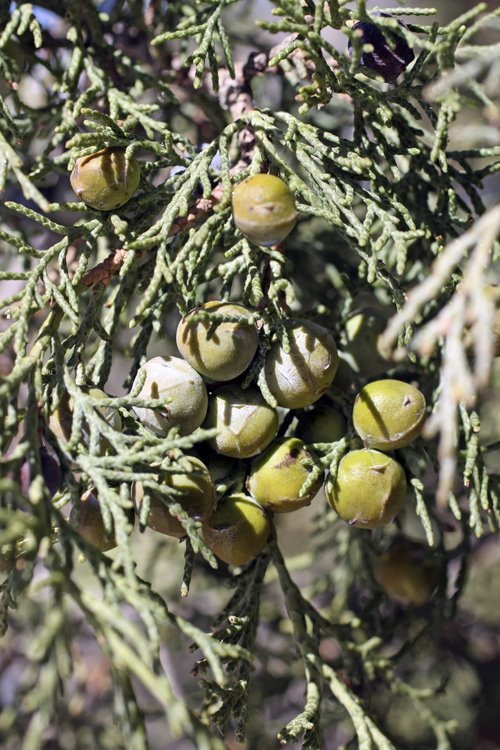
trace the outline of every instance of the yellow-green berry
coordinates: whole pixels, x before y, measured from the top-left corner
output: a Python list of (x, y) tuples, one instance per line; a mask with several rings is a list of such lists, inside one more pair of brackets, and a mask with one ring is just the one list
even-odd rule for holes
[(133, 196), (140, 182), (140, 165), (134, 157), (128, 160), (125, 157), (125, 149), (118, 147), (109, 147), (87, 156), (77, 159), (70, 177), (71, 185), (78, 198), (94, 209), (108, 211), (116, 209), (124, 205)]
[(260, 505), (269, 511), (281, 513), (290, 512), (309, 505), (320, 489), (323, 482), (323, 472), (306, 493), (301, 496), (302, 487), (309, 477), (312, 467), (303, 465), (304, 460), (311, 459), (311, 454), (306, 450), (303, 442), (296, 437), (275, 440), (263, 454), (253, 462), (247, 482), (247, 488)]
[(327, 499), (332, 507), (345, 522), (361, 528), (370, 529), (390, 524), (402, 508), (405, 498), (407, 486), (405, 473), (401, 465), (385, 454), (375, 450), (367, 449), (349, 452), (339, 464), (337, 475), (333, 482), (327, 482), (325, 488)]
[(148, 399), (165, 399), (165, 404), (162, 408), (154, 409), (147, 407), (135, 406), (134, 410), (140, 420), (148, 429), (161, 436), (166, 436), (172, 427), (179, 427), (179, 434), (182, 436), (190, 434), (200, 426), (205, 418), (207, 410), (208, 398), (205, 383), (199, 374), (183, 359), (176, 357), (165, 357), (157, 356), (145, 363), (136, 376), (134, 385), (141, 376), (141, 372), (146, 371), (146, 377), (137, 398)]
[(266, 448), (272, 441), (278, 429), (278, 416), (276, 410), (269, 406), (264, 399), (259, 390), (251, 387), (245, 390), (235, 385), (227, 385), (218, 389), (210, 396), (207, 417), (204, 424), (205, 429), (215, 428), (219, 430), (218, 434), (208, 441), (211, 447), (221, 454), (235, 458), (246, 458), (254, 456)]
[(405, 447), (419, 436), (424, 425), (426, 403), (423, 395), (418, 389), (411, 385), (399, 380), (388, 379), (371, 382), (362, 389), (356, 398), (353, 411), (353, 421), (355, 430), (367, 446), (380, 450), (393, 450)]
[(251, 176), (234, 186), (232, 193), (232, 208), (235, 225), (248, 240), (257, 245), (268, 247), (278, 244), (291, 232), (295, 225), (298, 216), (293, 196), (287, 185), (279, 178), (269, 174), (260, 174)]

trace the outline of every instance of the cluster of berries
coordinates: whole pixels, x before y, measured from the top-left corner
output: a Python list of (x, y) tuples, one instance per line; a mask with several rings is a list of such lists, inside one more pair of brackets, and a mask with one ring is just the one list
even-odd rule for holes
[[(225, 562), (241, 566), (261, 552), (270, 531), (268, 512), (288, 512), (309, 504), (322, 486), (322, 476), (302, 496), (301, 490), (312, 468), (305, 460), (311, 457), (300, 438), (276, 438), (279, 424), (278, 409), (269, 405), (255, 385), (242, 389), (241, 380), (255, 356), (259, 342), (259, 332), (249, 310), (239, 305), (218, 301), (211, 301), (198, 306), (179, 322), (176, 339), (182, 357), (155, 357), (144, 364), (137, 373), (132, 390), (146, 403), (158, 398), (166, 404), (161, 408), (134, 406), (135, 414), (145, 427), (158, 436), (166, 436), (174, 426), (181, 436), (193, 434), (198, 428), (214, 429), (214, 437), (196, 446), (207, 459), (208, 466), (196, 455), (188, 457), (192, 470), (187, 473), (164, 473), (158, 489), (152, 489), (137, 481), (131, 485), (131, 494), (136, 512), (140, 516), (145, 499), (149, 508), (146, 524), (158, 532), (179, 538), (186, 536), (183, 525), (168, 509), (168, 497), (178, 502), (185, 513), (202, 524), (202, 533), (209, 547)], [(265, 374), (270, 392), (281, 409), (298, 409), (312, 404), (320, 398), (332, 383), (338, 364), (336, 344), (327, 329), (309, 321), (297, 319), (285, 321), (288, 348), (278, 339), (272, 342), (265, 361)], [(215, 507), (215, 480), (217, 472), (231, 475), (235, 468), (234, 459), (246, 462), (246, 494), (240, 492), (227, 496)], [(56, 435), (67, 440), (71, 432), (72, 406), (70, 399), (60, 401), (59, 408), (50, 415), (49, 426)], [(118, 430), (117, 411), (106, 407), (100, 412), (103, 419)], [(84, 500), (97, 500), (93, 489)], [(92, 388), (92, 398), (99, 398), (102, 392)], [(87, 431), (84, 425), (82, 440), (86, 439)], [(102, 530), (101, 520), (93, 513)], [(218, 465), (216, 457), (225, 457)]]
[[(169, 510), (168, 497), (178, 501), (185, 514), (201, 522), (205, 542), (222, 560), (234, 565), (243, 565), (261, 552), (270, 532), (268, 513), (290, 512), (309, 504), (324, 483), (321, 476), (304, 490), (312, 465), (308, 443), (337, 441), (347, 432), (343, 415), (326, 405), (303, 411), (318, 401), (332, 383), (338, 364), (337, 348), (329, 330), (307, 320), (293, 319), (284, 321), (284, 337), (272, 341), (265, 360), (265, 378), (274, 402), (283, 409), (298, 410), (297, 437), (276, 438), (279, 424), (278, 410), (269, 404), (255, 385), (242, 389), (241, 380), (254, 359), (259, 343), (259, 330), (252, 312), (239, 305), (214, 300), (194, 308), (179, 324), (176, 339), (181, 357), (156, 357), (145, 363), (136, 376), (139, 399), (165, 401), (162, 409), (134, 406), (136, 417), (154, 434), (165, 437), (174, 426), (180, 435), (190, 435), (200, 427), (217, 430), (207, 447), (216, 455), (247, 462), (245, 491), (227, 496), (216, 507), (215, 460), (208, 468), (197, 455), (189, 456), (189, 473), (165, 473), (158, 492), (138, 481), (131, 485), (131, 496), (138, 516), (147, 504), (147, 525), (163, 534), (179, 538), (186, 536), (183, 524)], [(345, 521), (368, 529), (391, 522), (402, 506), (406, 492), (405, 471), (394, 459), (380, 452), (404, 447), (421, 432), (426, 404), (420, 391), (400, 381), (382, 380), (366, 385), (355, 401), (353, 423), (366, 448), (348, 453), (341, 462), (335, 479), (326, 485), (327, 500)], [(250, 242), (267, 248), (281, 243), (296, 224), (297, 213), (293, 196), (285, 183), (271, 174), (254, 174), (236, 185), (231, 196), (234, 224)], [(132, 197), (140, 182), (140, 165), (134, 158), (126, 159), (124, 148), (111, 147), (77, 160), (71, 176), (71, 185), (80, 199), (93, 208), (106, 211), (118, 209)], [(384, 79), (391, 82), (414, 57), (404, 39), (390, 30), (386, 36), (372, 24), (357, 21), (352, 27), (374, 51), (362, 53), (361, 64), (383, 74)], [(96, 491), (94, 487), (83, 494), (80, 532), (101, 549), (111, 549), (117, 542), (106, 536)], [(68, 394), (49, 417), (49, 427), (59, 439), (67, 441), (71, 434), (74, 407)], [(122, 430), (118, 410), (106, 406), (97, 411), (113, 430)], [(348, 341), (357, 343), (354, 317), (346, 329)], [(109, 397), (97, 388), (85, 389), (94, 401)], [(380, 312), (361, 316), (383, 329)], [(82, 443), (88, 447), (91, 433), (83, 422)], [(381, 354), (370, 358), (370, 366), (385, 364)], [(98, 448), (104, 453), (111, 447), (104, 438)]]
[[(330, 406), (321, 404), (311, 409), (332, 384), (339, 361), (336, 345), (329, 331), (316, 323), (295, 318), (284, 322), (288, 345), (276, 337), (266, 355), (264, 371), (269, 391), (281, 409), (298, 410), (297, 437), (278, 437), (279, 410), (268, 404), (256, 386), (242, 388), (241, 381), (255, 357), (259, 342), (259, 331), (250, 311), (242, 306), (222, 301), (210, 301), (193, 309), (179, 322), (176, 338), (181, 357), (155, 357), (144, 364), (137, 373), (132, 390), (148, 405), (153, 398), (165, 402), (162, 408), (134, 406), (136, 416), (148, 430), (164, 438), (174, 426), (181, 436), (193, 434), (199, 428), (214, 429), (214, 436), (198, 446), (206, 464), (196, 455), (189, 456), (190, 471), (183, 473), (164, 473), (158, 490), (134, 481), (130, 494), (139, 517), (146, 499), (149, 508), (146, 524), (158, 532), (178, 538), (186, 536), (183, 524), (169, 511), (169, 498), (178, 503), (186, 514), (202, 523), (202, 534), (213, 552), (228, 564), (243, 565), (260, 553), (270, 532), (269, 513), (291, 512), (310, 504), (324, 483), (321, 475), (303, 492), (314, 462), (308, 443), (339, 440), (347, 432), (344, 417)], [(418, 389), (402, 381), (387, 379), (370, 382), (357, 396), (353, 411), (353, 426), (367, 447), (349, 452), (340, 463), (335, 479), (326, 485), (326, 497), (339, 516), (351, 524), (370, 529), (390, 523), (401, 508), (406, 494), (406, 476), (401, 464), (382, 451), (392, 451), (406, 446), (420, 434), (425, 416), (425, 399)], [(108, 550), (115, 542), (106, 538), (94, 488), (83, 496), (81, 532), (96, 545)], [(49, 429), (65, 442), (71, 435), (73, 412), (72, 398), (63, 398), (49, 417)], [(236, 467), (233, 460), (245, 461), (245, 491), (227, 495), (216, 507), (215, 481), (231, 475)], [(101, 418), (116, 430), (122, 429), (119, 412), (108, 405), (98, 409)], [(105, 393), (92, 387), (86, 389), (95, 401), (107, 397)], [(83, 422), (82, 442), (88, 445), (90, 438), (88, 426)], [(104, 439), (98, 449), (105, 452), (110, 447)]]

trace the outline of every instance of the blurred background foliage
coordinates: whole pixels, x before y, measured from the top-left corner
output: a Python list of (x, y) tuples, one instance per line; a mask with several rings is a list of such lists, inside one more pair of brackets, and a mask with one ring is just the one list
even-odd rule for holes
[[(488, 331), (494, 314), (480, 293), (483, 283), (498, 284), (500, 49), (498, 8), (468, 1), (437, 2), (435, 15), (399, 8), (416, 40), (419, 70), (411, 67), (392, 87), (349, 68), (346, 19), (362, 17), (376, 6), (329, 2), (325, 11), (337, 24), (320, 23), (323, 43), (309, 35), (314, 2), (168, 2), (160, 0), (14, 2), (0, 9), (0, 95), (2, 456), (1, 480), (0, 741), (5, 750), (268, 750), (287, 740), (291, 749), (499, 750), (499, 359), (493, 359)], [(37, 450), (43, 415), (63, 381), (68, 388), (90, 381), (123, 400), (121, 413), (131, 420), (125, 395), (146, 356), (176, 354), (175, 330), (181, 314), (197, 301), (222, 293), (253, 301), (248, 269), (260, 269), (263, 256), (241, 241), (232, 228), (227, 197), (230, 162), (242, 171), (269, 164), (294, 186), (303, 218), (286, 242), (286, 269), (272, 257), (268, 323), (278, 315), (283, 288), (292, 310), (314, 317), (331, 329), (342, 350), (346, 320), (357, 308), (372, 304), (394, 318), (393, 340), (410, 355), (395, 367), (407, 379), (415, 379), (432, 405), (440, 386), (441, 410), (434, 432), (404, 453), (405, 468), (421, 478), (395, 527), (368, 532), (346, 526), (326, 507), (323, 496), (277, 523), (278, 547), (272, 543), (255, 563), (239, 573), (220, 562), (217, 569), (200, 541), (187, 597), (192, 547), (136, 527), (129, 541), (125, 536), (127, 498), (110, 496), (109, 514), (124, 534), (118, 550), (103, 555), (83, 541), (67, 521), (71, 501), (98, 475), (106, 488), (109, 476), (101, 472), (99, 458), (58, 448), (65, 484), (52, 503), (44, 486)], [(133, 149), (144, 167), (138, 196), (121, 213), (102, 216), (75, 202), (68, 170), (85, 149), (117, 144)], [(425, 546), (424, 561), (437, 561), (436, 590), (430, 602), (412, 607), (385, 595), (374, 572), (379, 558), (399, 529)], [(244, 110), (240, 121), (223, 70), (234, 66), (240, 84), (242, 67), (252, 53), (275, 49), (291, 32), (309, 39), (309, 55), (291, 55), (252, 74), (250, 95), (256, 110)], [(348, 414), (364, 373), (340, 372), (332, 398)], [(130, 255), (107, 286), (86, 277), (120, 246)], [(170, 233), (172, 291), (165, 292), (158, 276)], [(410, 218), (397, 240), (391, 235), (377, 245), (392, 217)], [(213, 190), (223, 182), (223, 201), (205, 237)], [(361, 244), (359, 226), (371, 209), (381, 221)], [(347, 193), (336, 203), (322, 174), (335, 175)], [(313, 153), (322, 146), (341, 143), (339, 159)], [(206, 206), (191, 224), (182, 222), (188, 205)], [(360, 143), (374, 145), (371, 167), (362, 163)], [(126, 447), (101, 471), (118, 472)], [(161, 451), (187, 450), (174, 436)], [(453, 319), (463, 323), (456, 337), (446, 335)], [(210, 162), (219, 149), (223, 166), (214, 173)], [(245, 144), (243, 123), (260, 136)], [(410, 157), (393, 148), (422, 148)], [(419, 135), (414, 110), (418, 108), (424, 135)]]

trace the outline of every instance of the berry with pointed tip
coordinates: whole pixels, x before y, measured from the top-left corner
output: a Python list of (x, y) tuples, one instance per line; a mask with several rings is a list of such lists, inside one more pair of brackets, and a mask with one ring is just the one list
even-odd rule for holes
[(236, 493), (224, 499), (202, 528), (203, 537), (207, 545), (214, 553), (218, 557), (229, 565), (242, 566), (248, 563), (261, 553), (269, 536), (270, 524), (265, 512), (250, 498), (242, 493)]
[(135, 192), (140, 182), (140, 166), (137, 160), (133, 157), (128, 161), (125, 157), (125, 149), (118, 147), (109, 147), (87, 156), (77, 159), (70, 177), (71, 185), (78, 198), (94, 209), (109, 211), (119, 208), (129, 201)]
[(340, 462), (336, 478), (333, 482), (327, 482), (325, 486), (326, 497), (332, 507), (345, 522), (360, 528), (371, 529), (390, 524), (400, 511), (404, 503), (407, 486), (405, 473), (401, 465), (385, 454), (375, 450), (365, 449), (348, 452)]
[(311, 459), (311, 454), (306, 450), (303, 442), (296, 437), (275, 440), (263, 454), (253, 462), (247, 482), (247, 488), (260, 505), (271, 512), (284, 513), (293, 511), (309, 505), (321, 488), (323, 481), (323, 474), (316, 480), (307, 493), (301, 496), (301, 491), (304, 484), (309, 477), (312, 467), (303, 465), (304, 459)]
[(265, 247), (276, 245), (285, 239), (295, 226), (298, 215), (292, 193), (284, 181), (277, 177), (269, 174), (257, 174), (246, 178), (234, 187), (232, 193), (232, 208), (235, 225), (250, 242)]
[(202, 424), (207, 412), (208, 398), (205, 383), (199, 374), (183, 359), (171, 356), (163, 357), (159, 356), (151, 359), (144, 364), (137, 373), (134, 384), (138, 381), (141, 372), (146, 371), (146, 377), (137, 398), (150, 399), (164, 399), (168, 401), (162, 409), (152, 409), (148, 407), (134, 406), (134, 411), (141, 422), (154, 433), (165, 437), (173, 427), (179, 427), (180, 436), (191, 434)]
[(353, 423), (356, 431), (366, 445), (379, 450), (394, 450), (402, 448), (408, 445), (420, 435), (424, 424), (426, 403), (423, 394), (415, 387), (402, 381), (391, 379), (374, 381), (366, 385), (357, 396), (355, 402), (353, 410)]
[[(259, 340), (258, 328), (244, 319), (249, 315), (249, 310), (242, 306), (219, 301), (210, 301), (193, 309), (179, 323), (176, 336), (177, 346), (181, 354), (190, 365), (202, 375), (214, 381), (227, 381), (236, 378), (248, 368), (256, 352)], [(237, 316), (242, 319), (238, 321), (221, 322), (214, 329), (211, 319), (194, 321), (192, 317), (201, 311), (231, 316)]]

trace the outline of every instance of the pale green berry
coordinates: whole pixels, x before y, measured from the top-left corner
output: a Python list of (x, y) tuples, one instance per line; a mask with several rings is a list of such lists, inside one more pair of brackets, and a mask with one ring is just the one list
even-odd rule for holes
[(208, 441), (212, 448), (221, 454), (235, 458), (246, 458), (256, 455), (266, 448), (274, 438), (278, 428), (278, 416), (276, 411), (266, 403), (259, 390), (251, 387), (245, 390), (235, 385), (227, 385), (216, 390), (210, 397), (208, 410), (204, 428), (216, 428), (220, 431), (216, 436)]
[(293, 229), (297, 220), (297, 213), (293, 196), (287, 185), (278, 177), (268, 174), (259, 174), (250, 176), (235, 186), (232, 192), (232, 208), (235, 225), (248, 240), (257, 245), (268, 247), (275, 245), (282, 241)]
[(179, 427), (179, 434), (183, 436), (193, 433), (202, 423), (207, 412), (208, 398), (205, 383), (199, 374), (183, 359), (169, 356), (165, 357), (158, 356), (145, 363), (136, 376), (135, 383), (140, 376), (141, 371), (146, 371), (146, 378), (142, 387), (138, 394), (138, 398), (149, 399), (165, 399), (165, 404), (162, 408), (154, 409), (147, 407), (134, 407), (135, 412), (142, 423), (157, 435), (166, 436), (172, 427)]
[[(259, 335), (256, 325), (245, 320), (250, 311), (243, 306), (217, 301), (210, 301), (195, 308), (182, 319), (178, 325), (176, 338), (177, 346), (181, 354), (192, 367), (204, 376), (214, 381), (227, 381), (236, 378), (248, 368), (257, 350)], [(239, 322), (220, 322), (213, 332), (211, 320), (193, 322), (192, 318), (200, 311), (241, 317)], [(213, 333), (208, 339), (209, 332)]]
[(285, 327), (289, 338), (290, 350), (288, 354), (279, 340), (274, 343), (266, 356), (265, 369), (265, 376), (270, 391), (279, 405), (286, 408), (295, 409), (306, 407), (318, 400), (332, 383), (338, 366), (338, 357), (336, 345), (329, 331), (316, 323), (300, 319), (285, 321)]

